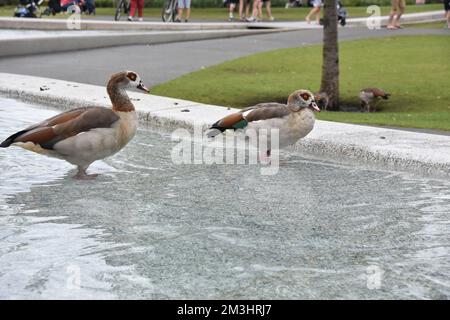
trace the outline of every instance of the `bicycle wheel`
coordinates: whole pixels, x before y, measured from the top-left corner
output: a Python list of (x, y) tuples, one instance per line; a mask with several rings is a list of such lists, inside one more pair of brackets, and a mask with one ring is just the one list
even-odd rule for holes
[(119, 4), (117, 6), (114, 19), (116, 20), (114, 21), (119, 21), (121, 17), (122, 11), (124, 11), (125, 4), (125, 0), (120, 0)]
[(176, 0), (165, 0), (163, 4), (162, 13), (162, 21), (165, 22), (170, 22), (174, 21), (175, 16), (174, 11), (174, 5)]

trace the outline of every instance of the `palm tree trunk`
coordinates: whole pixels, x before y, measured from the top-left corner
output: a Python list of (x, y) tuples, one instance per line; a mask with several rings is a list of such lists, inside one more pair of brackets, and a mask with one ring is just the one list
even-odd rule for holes
[(324, 16), (323, 23), (324, 21), (323, 36), (323, 64), (322, 69), (321, 92), (326, 92), (329, 98), (329, 102), (326, 110), (339, 110), (339, 64), (338, 41), (337, 7), (337, 0), (324, 0)]

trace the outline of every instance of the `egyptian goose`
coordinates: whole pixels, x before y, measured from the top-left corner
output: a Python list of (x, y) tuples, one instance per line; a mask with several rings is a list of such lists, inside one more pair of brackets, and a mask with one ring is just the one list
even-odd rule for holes
[(359, 97), (361, 101), (361, 106), (364, 110), (366, 107), (368, 112), (375, 112), (376, 110), (376, 106), (377, 102), (381, 99), (385, 99), (386, 100), (389, 98), (390, 94), (378, 88), (365, 88), (360, 91), (359, 96)]
[(0, 146), (4, 148), (14, 145), (38, 153), (65, 160), (78, 167), (78, 171), (74, 178), (83, 179), (94, 179), (98, 174), (86, 174), (86, 170), (93, 162), (115, 154), (125, 146), (135, 135), (138, 122), (135, 109), (126, 92), (125, 87), (135, 87), (146, 92), (150, 92), (143, 84), (138, 74), (131, 71), (124, 71), (112, 75), (107, 85), (107, 91), (112, 103), (112, 109), (101, 107), (83, 107), (70, 110), (31, 126), (8, 137)]
[(253, 130), (257, 132), (261, 129), (266, 129), (268, 134), (268, 149), (266, 153), (268, 158), (271, 152), (270, 143), (270, 129), (279, 129), (279, 147), (282, 148), (293, 144), (310, 133), (314, 126), (315, 118), (314, 111), (321, 112), (315, 101), (314, 95), (309, 90), (298, 90), (289, 95), (287, 105), (273, 102), (258, 104), (227, 116), (213, 124), (207, 134), (210, 138), (214, 137), (228, 129), (236, 130), (241, 129), (248, 133), (248, 130)]

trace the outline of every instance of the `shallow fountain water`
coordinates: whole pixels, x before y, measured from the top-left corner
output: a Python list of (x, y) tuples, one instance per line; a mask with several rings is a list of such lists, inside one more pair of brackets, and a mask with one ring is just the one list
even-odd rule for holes
[[(73, 167), (65, 162), (33, 154), (19, 148), (0, 149), (0, 299), (26, 298), (144, 298), (275, 299), (308, 298), (450, 298), (450, 182), (413, 177), (402, 173), (382, 171), (305, 158), (287, 152), (282, 154), (280, 172), (273, 176), (261, 176), (259, 165), (176, 165), (172, 163), (170, 133), (152, 129), (141, 123), (137, 136), (122, 152), (107, 160), (96, 163), (90, 171), (103, 173), (96, 181), (77, 181), (70, 178), (75, 172)], [(55, 114), (56, 110), (37, 108), (15, 100), (0, 98), (0, 139), (30, 124)]]

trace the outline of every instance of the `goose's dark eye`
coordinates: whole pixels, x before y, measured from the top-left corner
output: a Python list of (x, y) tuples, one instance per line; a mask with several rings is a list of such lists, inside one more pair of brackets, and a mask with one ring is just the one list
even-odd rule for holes
[(130, 73), (127, 75), (128, 77), (131, 81), (135, 81), (137, 77), (136, 74), (132, 73)]

